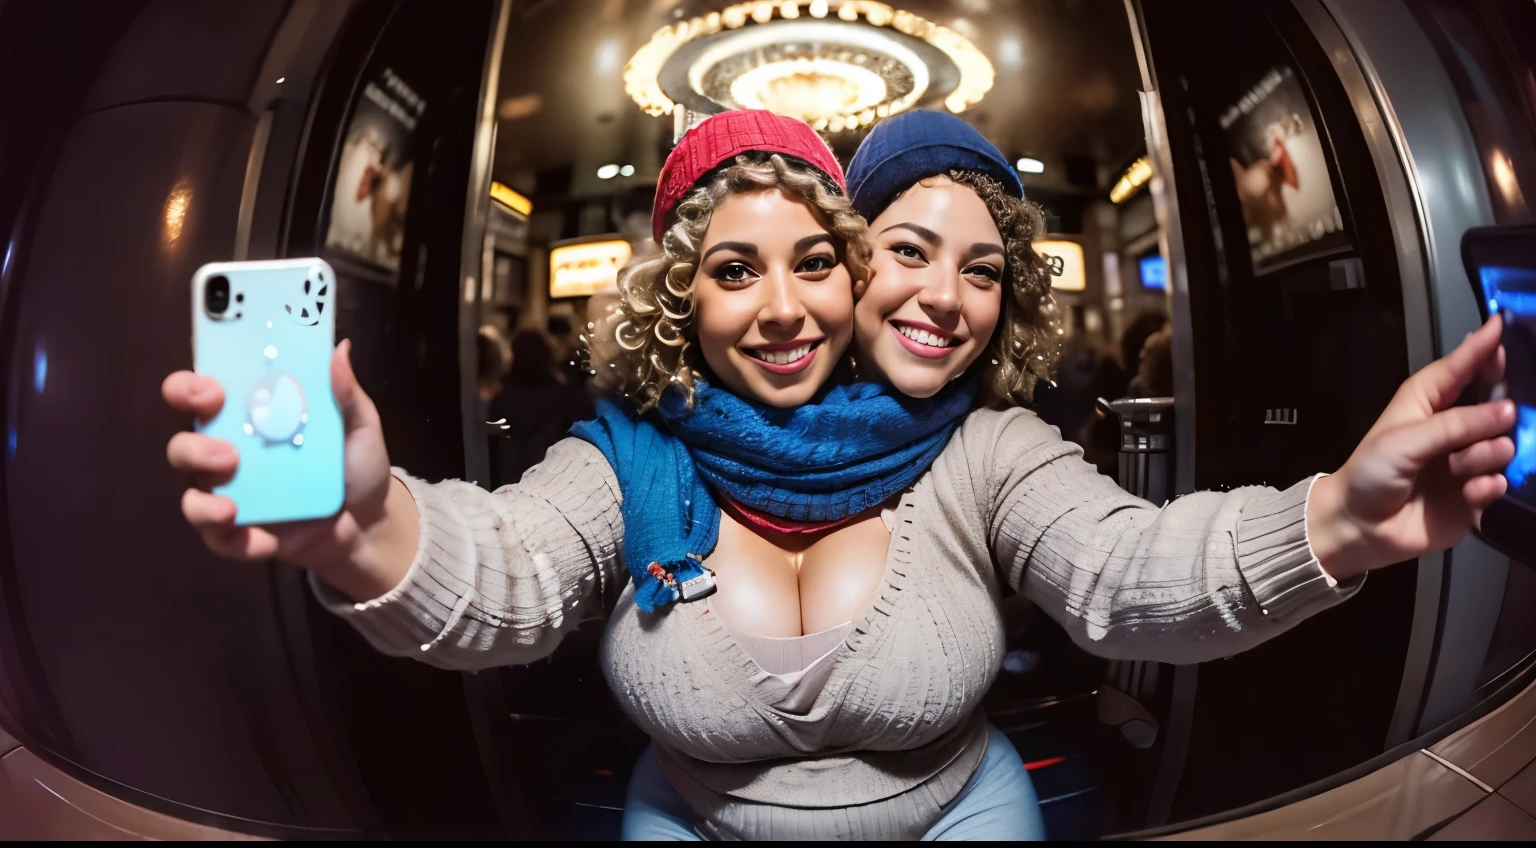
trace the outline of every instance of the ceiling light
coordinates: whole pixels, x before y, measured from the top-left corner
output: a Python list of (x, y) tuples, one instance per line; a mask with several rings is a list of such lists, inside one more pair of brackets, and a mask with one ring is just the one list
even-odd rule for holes
[(502, 120), (510, 121), (528, 117), (539, 112), (542, 107), (542, 99), (538, 93), (530, 93), (504, 99), (497, 106), (497, 116)]
[(599, 179), (611, 179), (619, 174), (620, 170), (620, 166), (616, 164), (605, 164), (597, 169), (597, 175)]
[(1008, 66), (1017, 66), (1022, 63), (1023, 51), (1020, 39), (1014, 35), (1003, 39), (999, 42), (998, 57), (999, 61)]
[(820, 131), (856, 130), (916, 106), (940, 106), (959, 113), (978, 102), (992, 87), (995, 75), (991, 62), (966, 36), (913, 14), (873, 0), (843, 0), (834, 6), (826, 0), (755, 1), (737, 4), (663, 28), (631, 57), (623, 72), (626, 93), (647, 113), (658, 116), (673, 114), (679, 104), (696, 113), (711, 114), (733, 108), (764, 108), (804, 120)]
[(286, 77), (281, 77), (276, 80), (276, 84), (281, 84), (285, 82)]
[(617, 67), (621, 48), (617, 40), (610, 39), (597, 48), (594, 54), (595, 64), (598, 71), (607, 72)]
[(490, 189), (490, 195), (492, 199), (499, 202), (525, 216), (530, 215), (533, 207), (530, 199), (502, 183), (493, 180)]
[(629, 177), (633, 175), (635, 171), (635, 169), (633, 165), (626, 164), (620, 168), (619, 174), (624, 177)]
[(1045, 169), (1044, 163), (1040, 160), (1029, 157), (1023, 157), (1017, 160), (1016, 165), (1017, 170), (1024, 173), (1037, 174), (1043, 173)]
[(1146, 156), (1137, 159), (1120, 178), (1110, 192), (1110, 198), (1112, 202), (1118, 204), (1131, 197), (1149, 181), (1152, 175), (1152, 168)]

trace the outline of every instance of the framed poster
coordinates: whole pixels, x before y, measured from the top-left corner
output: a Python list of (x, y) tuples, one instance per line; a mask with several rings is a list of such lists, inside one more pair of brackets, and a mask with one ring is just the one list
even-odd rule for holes
[(405, 222), (417, 152), (417, 129), (428, 104), (405, 81), (386, 66), (372, 78), (365, 81), (351, 115), (336, 169), (325, 248), (341, 251), (351, 259), (385, 270), (392, 281), (399, 270)]
[(1260, 274), (1314, 254), (1326, 253), (1348, 245), (1321, 140), (1301, 83), (1291, 67), (1284, 65), (1271, 68), (1236, 102), (1223, 111), (1219, 122), (1228, 142), (1230, 164), (1247, 233), (1247, 239), (1255, 273)]

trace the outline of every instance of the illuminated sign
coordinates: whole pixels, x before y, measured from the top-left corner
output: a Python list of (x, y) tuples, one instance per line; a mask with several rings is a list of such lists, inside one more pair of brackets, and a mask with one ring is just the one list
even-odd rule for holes
[(1119, 179), (1110, 192), (1110, 198), (1113, 203), (1119, 204), (1132, 196), (1144, 186), (1150, 179), (1153, 173), (1149, 160), (1144, 156), (1136, 160)]
[(619, 270), (632, 256), (632, 247), (628, 241), (619, 239), (601, 241), (590, 241), (554, 247), (549, 255), (551, 298), (585, 297), (616, 283)]
[(532, 210), (532, 203), (530, 199), (507, 186), (498, 182), (492, 181), (490, 189), (490, 196), (495, 200), (505, 205), (515, 211), (525, 216), (530, 215)]
[(1064, 240), (1035, 240), (1032, 247), (1046, 260), (1052, 275), (1052, 289), (1064, 291), (1083, 291), (1086, 286), (1083, 247), (1075, 242)]

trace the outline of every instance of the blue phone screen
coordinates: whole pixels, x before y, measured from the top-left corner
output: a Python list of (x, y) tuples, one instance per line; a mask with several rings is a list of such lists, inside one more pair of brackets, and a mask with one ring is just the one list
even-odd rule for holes
[(1516, 449), (1515, 457), (1504, 471), (1510, 485), (1510, 497), (1536, 507), (1536, 268), (1496, 266), (1481, 267), (1478, 275), (1489, 316), (1498, 312), (1504, 319), (1503, 341), (1506, 355), (1505, 381), (1508, 396), (1517, 403), (1517, 419), (1513, 437)]

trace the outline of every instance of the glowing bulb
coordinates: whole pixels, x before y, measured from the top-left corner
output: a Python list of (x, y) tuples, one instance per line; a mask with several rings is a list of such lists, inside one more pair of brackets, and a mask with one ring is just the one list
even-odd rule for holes
[(1518, 180), (1508, 156), (1502, 150), (1495, 148), (1490, 157), (1494, 181), (1507, 203), (1513, 204), (1519, 199), (1520, 195)]
[(1035, 174), (1043, 173), (1045, 169), (1044, 163), (1040, 160), (1028, 157), (1024, 157), (1017, 160), (1016, 167), (1019, 172)]
[(635, 171), (634, 166), (626, 164), (619, 169), (619, 174), (624, 177), (629, 177), (633, 175)]
[(597, 169), (596, 174), (599, 179), (610, 179), (618, 175), (621, 167), (616, 164), (605, 164)]
[(177, 180), (168, 195), (164, 207), (164, 219), (163, 236), (167, 246), (174, 247), (181, 237), (186, 216), (190, 203), (192, 192), (189, 181), (184, 177)]
[(808, 8), (808, 13), (815, 18), (823, 18), (827, 15), (829, 10), (827, 0), (812, 0)]

